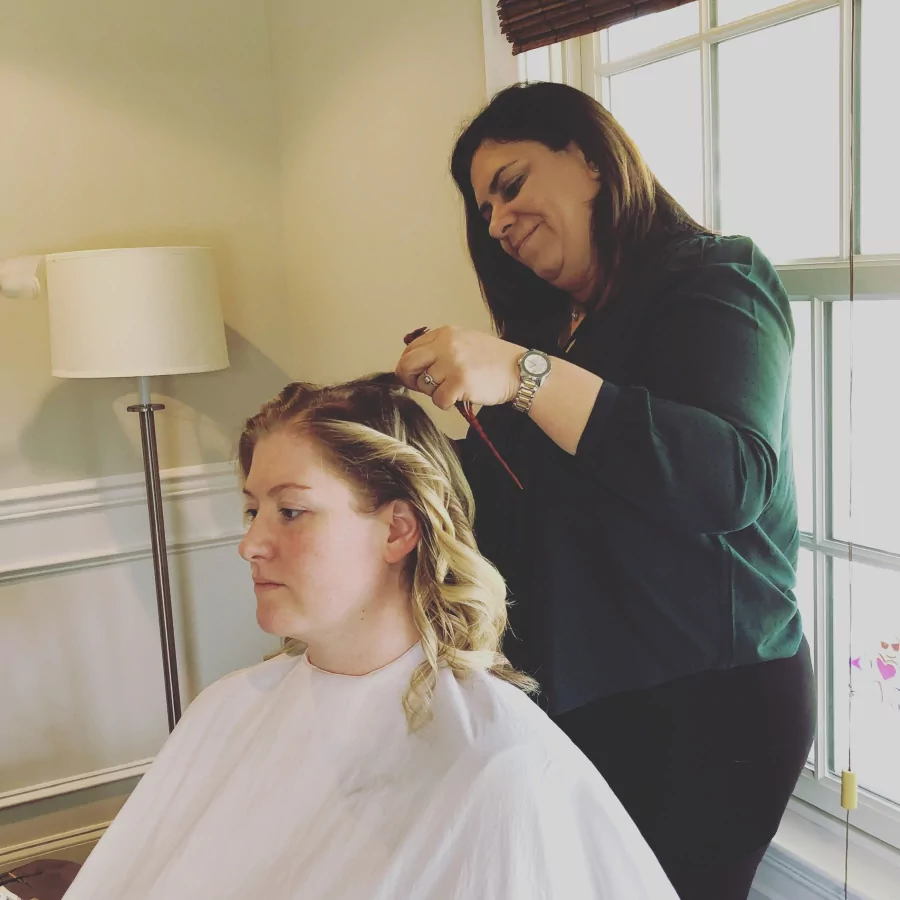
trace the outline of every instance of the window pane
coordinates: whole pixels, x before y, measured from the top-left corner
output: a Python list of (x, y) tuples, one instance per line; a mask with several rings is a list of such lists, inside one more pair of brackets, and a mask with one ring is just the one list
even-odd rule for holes
[(717, 24), (721, 25), (785, 5), (785, 0), (717, 0)]
[(519, 80), (530, 82), (543, 81), (551, 81), (550, 47), (542, 47), (534, 50), (527, 51), (519, 56)]
[(799, 529), (810, 534), (813, 530), (813, 399), (811, 321), (811, 303), (807, 301), (795, 301), (791, 303), (795, 326), (795, 339), (793, 361), (791, 401), (792, 423), (793, 458), (797, 493)]
[[(803, 631), (809, 645), (813, 661), (815, 665), (815, 625), (814, 556), (811, 551), (801, 548), (799, 552), (797, 574), (797, 584), (795, 592), (803, 623)], [(814, 741), (808, 756), (808, 762), (814, 763), (816, 746)]]
[(860, 105), (861, 169), (860, 227), (861, 251), (868, 254), (900, 253), (900, 217), (896, 214), (900, 201), (900, 189), (897, 178), (897, 95), (900, 84), (900, 56), (897, 52), (897, 36), (900, 32), (900, 4), (895, 0), (866, 0), (860, 19), (861, 40), (860, 71), (861, 101)]
[(814, 553), (802, 547), (799, 551), (797, 574), (797, 584), (795, 592), (803, 623), (803, 630), (812, 652), (815, 645), (815, 628)]
[[(832, 361), (831, 393), (832, 397), (832, 474), (833, 480), (832, 525), (834, 538), (900, 554), (900, 466), (898, 462), (897, 440), (900, 379), (900, 355), (895, 347), (900, 330), (900, 295), (895, 299), (861, 299), (854, 302), (838, 301), (831, 303)], [(852, 353), (852, 411), (850, 406), (851, 349)]]
[(702, 223), (703, 213), (702, 132), (700, 81), (700, 56), (697, 50), (613, 76), (610, 80), (610, 110), (636, 143), (655, 176), (693, 218)]
[(697, 33), (699, 29), (699, 2), (690, 2), (663, 12), (645, 15), (613, 27), (609, 29), (609, 48), (611, 61), (621, 59)]
[(724, 233), (741, 233), (752, 237), (772, 259), (781, 260), (838, 255), (840, 244), (839, 10), (834, 8), (724, 42), (718, 48), (721, 199), (721, 222)]
[[(900, 802), (900, 640), (900, 572), (837, 559), (832, 563), (835, 612), (834, 734), (835, 738), (833, 769), (837, 771), (846, 766), (849, 745), (853, 768), (857, 772), (860, 786), (895, 802)], [(852, 635), (847, 640), (852, 578)], [(848, 698), (847, 682), (851, 685), (852, 697)]]

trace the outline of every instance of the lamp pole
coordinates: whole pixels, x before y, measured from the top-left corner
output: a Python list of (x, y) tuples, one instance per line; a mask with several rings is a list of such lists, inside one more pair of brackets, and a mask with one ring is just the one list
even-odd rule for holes
[(173, 730), (181, 716), (181, 707), (172, 605), (167, 557), (163, 507), (154, 416), (155, 412), (165, 409), (164, 405), (151, 403), (148, 377), (138, 376), (139, 403), (128, 407), (128, 411), (138, 413), (140, 418), (141, 438), (150, 527), (151, 542), (154, 570), (169, 732)]

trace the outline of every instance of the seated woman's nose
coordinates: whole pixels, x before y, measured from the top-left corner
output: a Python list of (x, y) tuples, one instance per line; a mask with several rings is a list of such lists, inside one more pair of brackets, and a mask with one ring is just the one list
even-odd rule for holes
[(261, 529), (256, 522), (253, 522), (240, 542), (238, 548), (239, 555), (248, 562), (261, 557), (266, 554), (267, 543)]

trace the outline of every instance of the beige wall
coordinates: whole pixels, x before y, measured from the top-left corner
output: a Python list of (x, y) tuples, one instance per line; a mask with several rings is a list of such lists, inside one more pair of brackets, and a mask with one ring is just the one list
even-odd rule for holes
[[(292, 356), (286, 319), (275, 110), (268, 31), (262, 0), (156, 0), (139, 3), (132, 0), (0, 0), (0, 105), (4, 130), (0, 148), (0, 258), (75, 249), (162, 244), (209, 244), (217, 250), (233, 367), (228, 372), (163, 380), (157, 387), (171, 409), (159, 418), (162, 467), (228, 459), (239, 420), (283, 382)], [(140, 470), (137, 421), (124, 410), (133, 389), (131, 380), (69, 381), (50, 377), (46, 301), (0, 300), (0, 489)]]
[[(487, 321), (464, 246), (461, 206), (448, 171), (449, 155), (462, 121), (476, 112), (485, 100), (480, 0), (387, 0), (383, 2), (299, 3), (294, 0), (269, 0), (279, 110), (287, 276), (295, 319), (294, 343), (300, 375), (311, 380), (335, 380), (393, 366), (402, 348), (402, 335), (418, 326), (449, 322), (485, 326)], [(461, 418), (454, 414), (441, 419), (450, 430), (458, 429)]]
[[(74, 249), (155, 244), (211, 244), (219, 260), (232, 366), (227, 372), (163, 379), (156, 391), (169, 407), (159, 419), (162, 467), (227, 460), (241, 420), (288, 379), (331, 380), (393, 366), (404, 333), (417, 325), (487, 323), (464, 247), (460, 206), (446, 166), (457, 128), (485, 101), (480, 0), (345, 0), (335, 4), (302, 0), (0, 0), (0, 259)], [(44, 484), (140, 471), (137, 424), (125, 410), (134, 390), (128, 381), (62, 381), (50, 377), (46, 301), (0, 299), (0, 499)], [(39, 667), (44, 646), (67, 646), (66, 619), (53, 616), (53, 602), (75, 604), (74, 580), (85, 597), (110, 597), (142, 611), (142, 631), (109, 646), (143, 645), (148, 662), (131, 687), (158, 718), (163, 695), (155, 660), (152, 575), (146, 561), (123, 590), (121, 564), (73, 571), (56, 578), (0, 582), (0, 635), (5, 614), (33, 644), (16, 648), (20, 658)], [(244, 665), (260, 652), (249, 636), (239, 645), (248, 607), (231, 546), (171, 558), (178, 603), (192, 612), (179, 622), (179, 636), (193, 648), (179, 660), (190, 669), (215, 650), (216, 667)], [(0, 810), (0, 855), (17, 845), (81, 859), (88, 845), (66, 837), (59, 846), (45, 841), (66, 832), (87, 835), (115, 813), (133, 782), (121, 782)], [(72, 650), (73, 681), (88, 683), (94, 669), (90, 642)], [(230, 525), (206, 509), (216, 491), (199, 502), (199, 521), (226, 534)], [(58, 700), (38, 693), (28, 701), (46, 717)], [(457, 434), (463, 422), (454, 412), (442, 419)], [(221, 642), (226, 617), (231, 637)], [(25, 672), (21, 684), (40, 683)], [(48, 602), (32, 604), (29, 591)], [(70, 614), (83, 621), (84, 606)]]
[[(393, 365), (401, 335), (417, 325), (453, 321), (482, 325), (486, 322), (462, 244), (459, 206), (446, 166), (457, 128), (485, 99), (480, 0), (309, 3), (296, 0), (161, 0), (153, 3), (116, 0), (0, 0), (0, 105), (5, 137), (0, 144), (0, 258), (76, 249), (161, 244), (210, 244), (217, 250), (233, 368), (226, 372), (158, 380), (154, 390), (170, 409), (159, 420), (161, 462), (164, 468), (229, 459), (241, 419), (290, 377), (327, 381)], [(135, 471), (140, 467), (136, 422), (124, 409), (135, 398), (130, 380), (68, 381), (50, 377), (45, 298), (34, 301), (0, 299), (0, 489)]]

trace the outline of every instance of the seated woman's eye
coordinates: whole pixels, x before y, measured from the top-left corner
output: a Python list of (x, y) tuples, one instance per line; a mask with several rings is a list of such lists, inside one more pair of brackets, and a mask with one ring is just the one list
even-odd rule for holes
[(292, 521), (300, 517), (305, 510), (301, 510), (288, 508), (280, 508), (279, 511), (283, 518)]
[(255, 519), (258, 510), (248, 508), (244, 510), (243, 515), (244, 521), (249, 524), (251, 522)]

